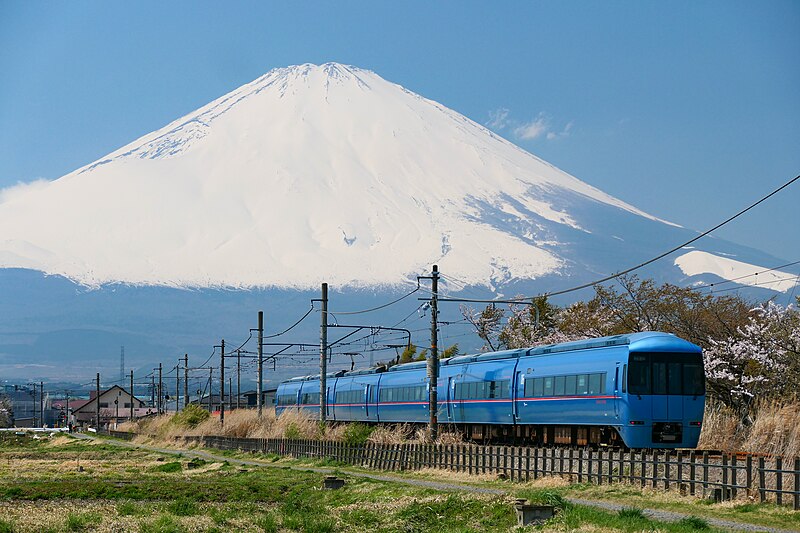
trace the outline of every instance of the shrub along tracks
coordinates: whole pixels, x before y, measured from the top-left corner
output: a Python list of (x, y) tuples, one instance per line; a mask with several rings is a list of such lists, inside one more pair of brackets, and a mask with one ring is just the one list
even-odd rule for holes
[[(346, 472), (348, 476), (372, 479), (379, 481), (405, 484), (443, 491), (457, 491), (502, 496), (512, 496), (511, 491), (465, 484), (430, 481), (399, 476), (382, 475), (350, 470), (345, 467), (331, 468), (306, 466), (278, 465), (264, 461), (242, 459), (213, 454), (207, 451), (169, 448), (165, 448), (117, 439), (113, 439), (118, 446), (137, 448), (158, 453), (196, 457), (207, 461), (226, 462), (233, 464), (260, 467), (278, 467), (301, 471), (308, 471), (324, 474), (332, 474), (337, 471)], [(795, 530), (774, 528), (709, 517), (705, 519), (710, 525), (735, 531), (788, 533)], [(676, 512), (653, 509), (643, 509), (642, 513), (647, 517), (656, 520), (673, 522), (690, 518), (690, 515)], [(575, 498), (566, 498), (573, 504), (598, 508), (613, 511), (618, 511), (630, 506), (610, 502)], [(80, 439), (95, 440), (97, 437), (79, 433), (72, 434)]]

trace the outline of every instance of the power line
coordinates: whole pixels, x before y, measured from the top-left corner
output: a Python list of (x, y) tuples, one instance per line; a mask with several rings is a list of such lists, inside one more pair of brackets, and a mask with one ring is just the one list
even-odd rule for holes
[(328, 311), (328, 313), (338, 315), (351, 315), (362, 314), (372, 312), (388, 307), (397, 303), (410, 296), (420, 290), (421, 287), (418, 285), (415, 289), (408, 293), (394, 300), (382, 305), (373, 308), (356, 311), (343, 312), (341, 311)]
[(619, 277), (644, 267), (669, 255), (691, 244), (704, 237), (749, 211), (800, 179), (800, 175), (798, 175), (763, 197), (712, 228), (703, 232), (691, 239), (655, 257), (624, 270), (594, 281), (570, 288), (557, 291), (549, 292), (536, 296), (519, 297), (507, 300), (488, 300), (453, 298), (440, 298), (440, 301), (462, 302), (473, 303), (521, 303), (529, 301), (538, 297), (545, 298), (565, 294), (594, 286)]

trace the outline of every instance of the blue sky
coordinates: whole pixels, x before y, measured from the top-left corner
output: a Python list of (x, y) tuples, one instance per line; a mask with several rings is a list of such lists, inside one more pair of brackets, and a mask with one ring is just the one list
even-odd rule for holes
[[(583, 180), (657, 216), (703, 231), (800, 173), (800, 2), (790, 1), (439, 2), (123, 2), (0, 2), (0, 188), (41, 178), (54, 179), (100, 157), (278, 66), (335, 61), (366, 68), (489, 126), (526, 149)], [(800, 259), (799, 183), (718, 233), (722, 237), (761, 249), (791, 261)]]

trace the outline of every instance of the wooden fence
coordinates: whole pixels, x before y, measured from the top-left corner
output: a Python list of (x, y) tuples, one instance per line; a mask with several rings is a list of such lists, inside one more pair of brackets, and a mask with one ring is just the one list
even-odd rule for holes
[[(672, 450), (640, 450), (569, 448), (544, 448), (492, 445), (460, 444), (349, 444), (341, 442), (297, 439), (261, 439), (205, 436), (177, 438), (221, 450), (239, 450), (304, 458), (324, 459), (363, 467), (392, 471), (415, 470), (430, 468), (456, 471), (474, 475), (485, 474), (504, 477), (511, 480), (526, 481), (546, 476), (559, 476), (574, 482), (599, 484), (626, 483), (666, 490), (677, 490), (684, 494), (720, 500), (751, 498), (759, 501), (793, 505), (794, 510), (800, 510), (800, 457), (793, 460), (752, 455)], [(120, 432), (110, 432), (116, 437)]]

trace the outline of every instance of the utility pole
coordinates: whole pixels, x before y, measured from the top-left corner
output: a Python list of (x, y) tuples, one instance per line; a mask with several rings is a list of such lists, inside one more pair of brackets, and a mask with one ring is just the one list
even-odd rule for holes
[(44, 382), (40, 381), (40, 411), (42, 426), (43, 427), (45, 426), (44, 405), (44, 392), (43, 383)]
[(32, 402), (33, 414), (33, 427), (37, 427), (36, 407), (37, 403), (36, 390), (37, 384), (35, 383), (28, 383), (28, 385), (32, 385), (33, 387), (33, 398)]
[(327, 283), (322, 283), (321, 290), (321, 303), (322, 307), (321, 316), (320, 343), (320, 421), (323, 426), (326, 422), (326, 392), (327, 382), (326, 378), (327, 368), (327, 315), (328, 293), (328, 287)]
[(263, 404), (262, 398), (263, 390), (263, 311), (258, 311), (258, 346), (257, 350), (258, 352), (257, 385), (257, 413), (259, 418), (262, 418)]
[(69, 406), (69, 401), (70, 391), (66, 390), (68, 391), (65, 391), (66, 398), (65, 417), (65, 423), (68, 428), (70, 427), (71, 422), (71, 418)]
[(178, 363), (175, 368), (176, 372), (176, 398), (175, 400), (176, 408), (175, 412), (177, 413), (179, 409), (180, 393), (180, 366)]
[(220, 370), (220, 425), (224, 426), (225, 408), (224, 396), (225, 394), (225, 376), (224, 372), (225, 366), (224, 367), (225, 347), (225, 342), (223, 338), (221, 341)]
[(160, 361), (158, 369), (158, 382), (157, 389), (158, 397), (157, 402), (158, 406), (157, 410), (159, 415), (162, 414), (162, 409), (163, 405), (162, 404), (163, 392), (162, 369), (162, 364)]
[(236, 409), (240, 409), (240, 400), (241, 392), (240, 388), (241, 384), (241, 350), (237, 348), (237, 388), (236, 405)]
[(151, 397), (151, 406), (156, 406), (155, 397), (155, 377), (153, 373), (151, 376), (151, 385), (150, 389)]
[(96, 406), (96, 429), (100, 429), (100, 375), (99, 371), (96, 375), (96, 396), (95, 400)]
[(232, 384), (232, 377), (228, 377), (228, 386), (229, 384), (228, 391), (228, 406), (229, 410), (233, 411), (233, 400), (232, 393), (233, 389)]
[(134, 372), (131, 368), (130, 375), (130, 397), (131, 395), (130, 402), (130, 421), (133, 422), (134, 420)]
[(184, 357), (184, 407), (187, 407), (189, 404), (188, 381), (188, 370), (189, 372), (188, 363), (188, 353), (186, 353)]
[(431, 280), (432, 280), (431, 315), (431, 339), (430, 354), (428, 359), (427, 374), (429, 385), (429, 432), (431, 441), (435, 441), (438, 435), (438, 377), (439, 371), (438, 348), (438, 285), (439, 272), (437, 265), (433, 265)]
[(209, 408), (209, 413), (213, 412), (212, 396), (213, 376), (213, 367), (209, 367), (209, 392), (208, 396)]

